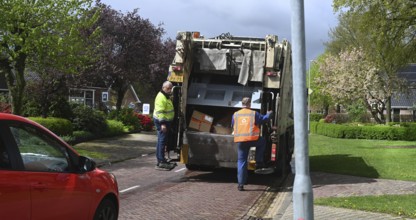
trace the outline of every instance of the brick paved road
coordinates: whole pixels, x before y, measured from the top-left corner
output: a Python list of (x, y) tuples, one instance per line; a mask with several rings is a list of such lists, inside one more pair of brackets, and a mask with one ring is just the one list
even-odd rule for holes
[(79, 148), (90, 148), (109, 155), (110, 161), (123, 161), (108, 165), (105, 160), (98, 160), (98, 164), (105, 164), (102, 168), (114, 173), (118, 179), (121, 195), (120, 220), (129, 219), (250, 219), (248, 212), (265, 191), (277, 178), (272, 175), (257, 175), (250, 173), (249, 182), (244, 192), (238, 192), (237, 187), (235, 169), (223, 169), (212, 172), (204, 171), (188, 171), (181, 163), (173, 171), (159, 171), (154, 169), (155, 161), (155, 135), (150, 133), (128, 135), (115, 139), (103, 139), (80, 144), (74, 147)]

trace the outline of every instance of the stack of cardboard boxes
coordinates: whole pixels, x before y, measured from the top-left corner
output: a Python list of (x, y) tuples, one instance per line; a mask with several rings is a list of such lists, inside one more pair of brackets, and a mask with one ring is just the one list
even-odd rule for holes
[[(188, 128), (199, 131), (204, 132), (211, 132), (219, 134), (223, 134), (228, 135), (232, 133), (231, 128), (223, 126), (219, 124), (213, 125), (214, 118), (211, 116), (198, 111), (194, 110), (189, 124)], [(212, 131), (211, 127), (213, 127)]]
[(192, 117), (189, 124), (189, 128), (191, 128), (200, 131), (206, 132), (210, 132), (213, 121), (213, 117), (203, 113), (195, 110), (192, 115)]

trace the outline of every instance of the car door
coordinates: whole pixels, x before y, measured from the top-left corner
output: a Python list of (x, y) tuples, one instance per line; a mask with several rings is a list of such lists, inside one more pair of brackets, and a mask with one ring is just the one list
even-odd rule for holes
[(7, 137), (5, 130), (0, 121), (0, 219), (19, 220), (29, 220), (31, 207), (30, 204), (30, 188), (27, 182), (26, 175), (17, 168), (17, 160), (16, 160), (12, 150), (12, 146), (10, 143), (10, 137)]
[(88, 217), (92, 199), (93, 190), (90, 184), (90, 180), (88, 174), (81, 174), (75, 170), (71, 164), (71, 160), (68, 148), (60, 143), (55, 138), (38, 128), (30, 125), (17, 124), (10, 126), (10, 130), (14, 137), (24, 169), (22, 172), (26, 175), (27, 181), (30, 186), (31, 198), (31, 213), (32, 219), (39, 219), (43, 220), (54, 219), (87, 219)]

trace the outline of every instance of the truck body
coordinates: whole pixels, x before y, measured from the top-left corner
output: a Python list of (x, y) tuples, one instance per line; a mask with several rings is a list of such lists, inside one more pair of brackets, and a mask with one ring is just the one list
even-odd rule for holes
[[(274, 167), (277, 172), (284, 172), (290, 169), (290, 162), (293, 152), (293, 106), (292, 83), (291, 48), (289, 42), (285, 40), (279, 42), (277, 35), (268, 35), (264, 38), (244, 37), (235, 37), (228, 34), (223, 34), (217, 37), (207, 39), (198, 32), (178, 32), (176, 44), (176, 53), (172, 63), (169, 68), (168, 80), (174, 84), (173, 93), (173, 101), (175, 109), (175, 118), (169, 134), (168, 150), (176, 152), (188, 169), (195, 169), (207, 167), (218, 168), (216, 167), (237, 168), (237, 145), (233, 140), (231, 122), (233, 114), (242, 108), (241, 101), (243, 97), (252, 97), (251, 109), (263, 114), (270, 110), (274, 112), (272, 119), (260, 127), (262, 135), (267, 141), (264, 160), (268, 166)], [(255, 148), (251, 148), (249, 169), (253, 169), (254, 159)]]

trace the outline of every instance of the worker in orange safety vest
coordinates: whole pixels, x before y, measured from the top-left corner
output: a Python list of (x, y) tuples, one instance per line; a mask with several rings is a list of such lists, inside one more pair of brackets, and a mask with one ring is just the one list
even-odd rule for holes
[(266, 140), (260, 136), (260, 130), (259, 126), (264, 123), (271, 119), (272, 111), (268, 111), (266, 115), (262, 115), (256, 111), (250, 109), (251, 105), (251, 98), (245, 96), (242, 100), (242, 109), (234, 113), (232, 120), (232, 124), (234, 137), (234, 142), (237, 142), (238, 152), (237, 172), (238, 186), (239, 191), (244, 191), (244, 186), (247, 182), (248, 170), (247, 172), (248, 160), (248, 156), (250, 147), (255, 146), (256, 148), (256, 154), (255, 158), (256, 162), (256, 171), (265, 168), (263, 160), (266, 144)]

